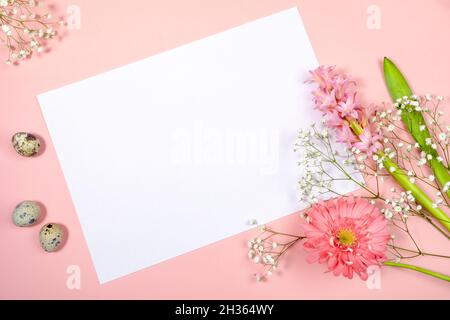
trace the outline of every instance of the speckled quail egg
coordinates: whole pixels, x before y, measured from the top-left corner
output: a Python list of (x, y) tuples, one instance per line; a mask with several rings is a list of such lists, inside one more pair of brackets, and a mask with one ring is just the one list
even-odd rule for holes
[(12, 142), (13, 146), (17, 153), (21, 155), (26, 157), (30, 157), (38, 154), (40, 147), (40, 142), (38, 138), (32, 134), (23, 132), (17, 132), (12, 138)]
[(13, 212), (12, 217), (13, 222), (16, 226), (23, 227), (34, 225), (39, 219), (41, 213), (41, 209), (38, 203), (33, 201), (23, 201), (17, 205)]
[(58, 250), (62, 243), (64, 238), (64, 233), (63, 228), (60, 224), (54, 223), (48, 223), (41, 228), (39, 236), (40, 243), (43, 249), (47, 252), (53, 252)]

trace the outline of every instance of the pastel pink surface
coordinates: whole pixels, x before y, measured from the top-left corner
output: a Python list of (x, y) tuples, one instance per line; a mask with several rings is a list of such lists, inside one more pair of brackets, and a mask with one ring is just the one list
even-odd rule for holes
[[(389, 97), (384, 86), (380, 66), (381, 58), (386, 55), (393, 58), (407, 74), (416, 91), (450, 95), (450, 45), (447, 40), (450, 27), (450, 0), (376, 0), (306, 1), (280, 0), (129, 0), (125, 6), (115, 7), (105, 0), (53, 0), (59, 10), (64, 12), (69, 5), (78, 5), (81, 11), (81, 30), (70, 30), (61, 43), (54, 44), (52, 52), (25, 63), (18, 67), (0, 66), (0, 152), (2, 163), (0, 170), (0, 252), (2, 259), (0, 266), (0, 298), (29, 298), (92, 299), (96, 298), (153, 299), (173, 298), (296, 299), (326, 298), (389, 299), (399, 298), (450, 299), (450, 286), (446, 283), (408, 271), (384, 268), (381, 275), (381, 289), (369, 290), (364, 282), (357, 279), (351, 281), (323, 273), (324, 266), (306, 264), (304, 252), (298, 247), (288, 254), (281, 266), (281, 274), (262, 284), (256, 283), (251, 276), (257, 269), (246, 259), (246, 240), (255, 234), (250, 231), (103, 285), (99, 285), (77, 217), (35, 96), (40, 93), (158, 53), (293, 6), (298, 6), (320, 63), (337, 65), (356, 76), (366, 101), (388, 101)], [(45, 222), (62, 222), (69, 231), (68, 243), (59, 253), (48, 254), (39, 248), (38, 238), (39, 226), (20, 230), (11, 223), (11, 212), (16, 204), (24, 199), (38, 200), (46, 206)], [(44, 154), (36, 158), (28, 159), (17, 156), (10, 145), (10, 138), (17, 131), (35, 132), (47, 143)], [(417, 225), (418, 240), (427, 250), (448, 252), (448, 243), (425, 226)], [(67, 268), (73, 264), (81, 269), (81, 290), (71, 290), (66, 286)], [(381, 30), (367, 29), (367, 8), (374, 3), (381, 9)], [(289, 232), (297, 232), (299, 222), (296, 214), (277, 221), (276, 226)], [(428, 258), (415, 261), (441, 272), (450, 270), (448, 261)]]

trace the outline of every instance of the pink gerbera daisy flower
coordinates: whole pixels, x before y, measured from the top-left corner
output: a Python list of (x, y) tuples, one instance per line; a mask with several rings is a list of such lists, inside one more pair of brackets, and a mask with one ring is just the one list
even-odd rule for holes
[(328, 270), (336, 276), (342, 275), (351, 279), (355, 273), (363, 280), (368, 279), (367, 268), (372, 265), (378, 265), (384, 260), (390, 235), (385, 217), (379, 212), (378, 208), (372, 205), (366, 200), (360, 198), (342, 197), (314, 205), (307, 213), (305, 221), (302, 225), (305, 235), (304, 247), (309, 253), (307, 260), (310, 263), (326, 263)]

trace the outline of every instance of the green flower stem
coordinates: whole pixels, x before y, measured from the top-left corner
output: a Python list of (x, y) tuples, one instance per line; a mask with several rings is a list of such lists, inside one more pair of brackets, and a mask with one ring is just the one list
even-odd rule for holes
[[(450, 175), (447, 168), (443, 164), (442, 162), (437, 161), (438, 152), (426, 143), (427, 139), (431, 139), (431, 135), (421, 112), (413, 110), (402, 112), (401, 117), (407, 129), (423, 151), (432, 156), (432, 159), (428, 162), (437, 180), (441, 186), (445, 186), (450, 180)], [(387, 87), (394, 102), (398, 99), (405, 97), (410, 97), (413, 93), (408, 83), (400, 71), (392, 61), (385, 57), (384, 60), (384, 75)], [(449, 198), (450, 196), (450, 189), (446, 193)], [(425, 130), (421, 130), (420, 127), (425, 128)]]
[(389, 266), (395, 267), (408, 269), (423, 273), (428, 275), (445, 281), (450, 282), (450, 277), (436, 272), (409, 264), (400, 263), (389, 261), (387, 261), (383, 263), (384, 265)]
[(443, 210), (438, 207), (433, 205), (433, 203), (429, 197), (415, 184), (410, 181), (410, 177), (391, 159), (382, 152), (380, 150), (377, 155), (383, 158), (383, 164), (386, 169), (402, 188), (407, 191), (411, 191), (411, 193), (414, 197), (417, 203), (418, 203), (431, 214), (450, 232), (450, 220)]

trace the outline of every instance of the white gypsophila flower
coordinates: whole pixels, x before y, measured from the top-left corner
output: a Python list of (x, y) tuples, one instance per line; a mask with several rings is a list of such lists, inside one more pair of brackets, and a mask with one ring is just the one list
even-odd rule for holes
[(0, 23), (1, 31), (6, 35), (7, 39), (2, 38), (2, 42), (9, 52), (6, 64), (16, 64), (32, 56), (33, 53), (43, 52), (48, 40), (53, 39), (56, 35), (55, 26), (65, 25), (63, 20), (57, 21), (51, 21), (52, 14), (45, 11), (50, 7), (44, 8), (43, 2), (37, 2), (33, 0), (0, 0)]
[(445, 193), (449, 191), (450, 186), (450, 182), (447, 182), (443, 187), (443, 192), (445, 192)]
[(426, 164), (427, 160), (425, 158), (421, 158), (418, 162), (418, 166), (422, 166)]
[[(411, 100), (413, 101), (410, 101), (410, 105), (414, 106), (415, 107), (419, 107), (419, 101), (415, 100)], [(416, 111), (418, 111), (417, 109)]]
[[(351, 180), (348, 175), (338, 170), (333, 170), (333, 168), (353, 168), (357, 170), (365, 170), (364, 162), (367, 158), (367, 155), (361, 153), (355, 148), (349, 150), (337, 152), (333, 147), (331, 142), (333, 138), (329, 129), (320, 129), (314, 125), (309, 128), (300, 130), (298, 134), (294, 149), (300, 153), (301, 157), (298, 163), (302, 170), (302, 175), (297, 185), (300, 198), (310, 204), (317, 203), (325, 194), (338, 192), (340, 190), (333, 190), (335, 181), (342, 180)], [(338, 173), (339, 175), (334, 176), (329, 172)], [(355, 160), (352, 154), (356, 156)]]
[(5, 24), (3, 26), (2, 24), (2, 28), (1, 26), (3, 32), (8, 36), (11, 36), (12, 35), (12, 31), (10, 26)]

